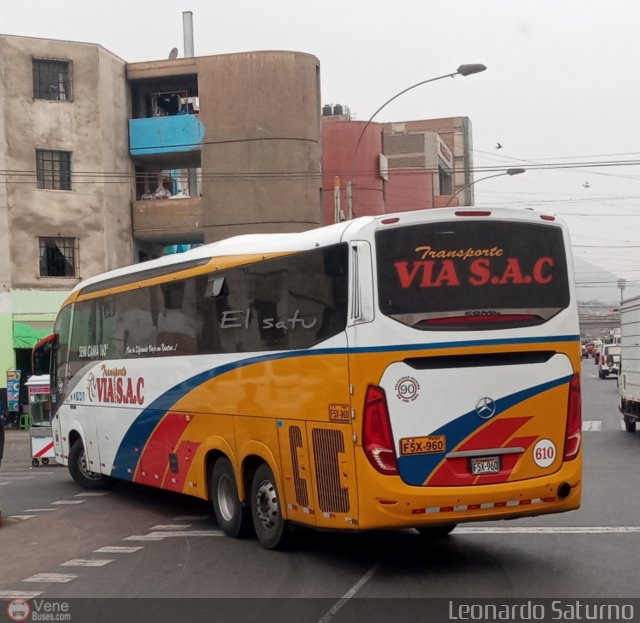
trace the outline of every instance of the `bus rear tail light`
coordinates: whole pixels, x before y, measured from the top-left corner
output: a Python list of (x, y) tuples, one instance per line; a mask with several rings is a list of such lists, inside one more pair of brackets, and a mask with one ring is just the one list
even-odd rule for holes
[(581, 406), (581, 396), (580, 379), (579, 374), (575, 374), (570, 382), (567, 415), (567, 421), (564, 448), (564, 460), (571, 460), (577, 457), (581, 444), (581, 431), (582, 427)]
[(363, 448), (370, 463), (378, 472), (388, 475), (398, 474), (398, 467), (385, 392), (379, 387), (371, 385), (367, 388), (363, 416)]

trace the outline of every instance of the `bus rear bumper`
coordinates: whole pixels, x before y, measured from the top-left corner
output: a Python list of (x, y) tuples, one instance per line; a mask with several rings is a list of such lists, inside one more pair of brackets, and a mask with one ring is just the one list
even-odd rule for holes
[(469, 487), (415, 487), (404, 484), (399, 477), (384, 477), (391, 486), (380, 488), (380, 478), (373, 490), (377, 492), (374, 496), (366, 496), (361, 489), (359, 528), (364, 529), (403, 527), (408, 528), (442, 524), (497, 520), (564, 512), (579, 508), (581, 497), (581, 456), (577, 459), (565, 463), (558, 472), (544, 477), (510, 482)]

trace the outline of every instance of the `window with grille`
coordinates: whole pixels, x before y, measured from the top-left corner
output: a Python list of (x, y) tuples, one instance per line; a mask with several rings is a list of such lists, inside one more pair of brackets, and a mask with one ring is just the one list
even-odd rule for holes
[(78, 277), (77, 258), (78, 260), (78, 239), (74, 238), (50, 237), (40, 237), (39, 242), (40, 272), (40, 276), (47, 277)]
[(71, 190), (71, 152), (44, 150), (36, 150), (37, 187), (40, 189)]
[(70, 101), (72, 97), (71, 89), (72, 85), (71, 76), (71, 62), (62, 60), (38, 59), (32, 59), (33, 77), (33, 95), (34, 99), (41, 99), (63, 101)]

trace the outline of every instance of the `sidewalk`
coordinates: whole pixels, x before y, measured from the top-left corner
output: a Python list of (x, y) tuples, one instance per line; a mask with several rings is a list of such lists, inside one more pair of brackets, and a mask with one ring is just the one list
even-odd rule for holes
[[(31, 466), (31, 451), (29, 431), (10, 429), (5, 429), (5, 435), (4, 454), (0, 468), (0, 480), (4, 471), (19, 467)], [(0, 523), (2, 519), (2, 511), (0, 506)]]
[(5, 438), (4, 455), (0, 469), (0, 474), (3, 469), (18, 466), (26, 466), (31, 464), (30, 432), (27, 430), (5, 429)]

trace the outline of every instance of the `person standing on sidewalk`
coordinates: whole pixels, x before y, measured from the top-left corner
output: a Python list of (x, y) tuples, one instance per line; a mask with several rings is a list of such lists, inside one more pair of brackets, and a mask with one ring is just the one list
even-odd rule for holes
[(0, 465), (2, 465), (2, 456), (4, 453), (4, 409), (2, 408), (2, 404), (0, 401)]
[(5, 439), (5, 432), (4, 419), (2, 415), (2, 412), (0, 410), (0, 465), (1, 465), (3, 454)]

